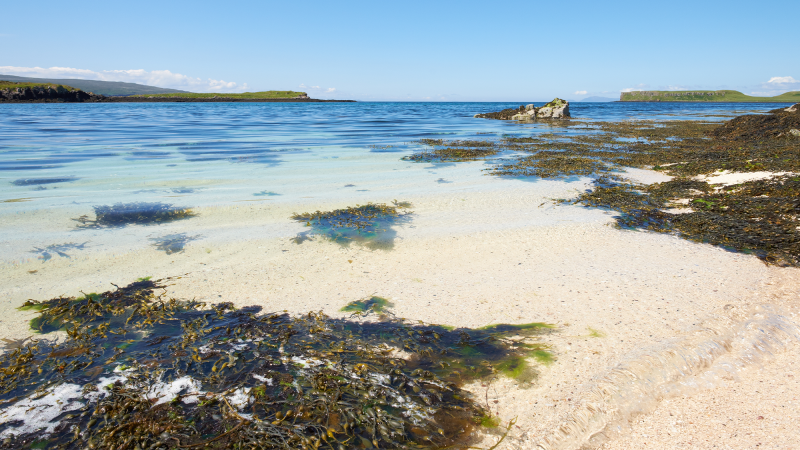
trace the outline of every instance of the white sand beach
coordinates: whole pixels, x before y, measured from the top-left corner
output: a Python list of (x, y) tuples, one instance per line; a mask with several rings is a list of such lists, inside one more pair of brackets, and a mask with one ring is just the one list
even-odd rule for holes
[[(392, 250), (369, 250), (355, 243), (346, 248), (318, 237), (298, 245), (289, 240), (306, 228), (288, 218), (300, 210), (328, 210), (354, 204), (343, 200), (303, 199), (301, 204), (270, 200), (195, 209), (199, 216), (179, 223), (182, 232), (203, 237), (188, 243), (184, 252), (169, 255), (150, 247), (147, 237), (168, 232), (173, 225), (75, 232), (76, 239), (115, 243), (44, 263), (34, 258), (3, 266), (0, 338), (18, 338), (30, 335), (26, 322), (33, 314), (14, 309), (26, 300), (107, 290), (144, 276), (173, 277), (167, 295), (211, 302), (228, 301), (240, 306), (261, 305), (265, 312), (286, 310), (293, 313), (321, 310), (336, 317), (347, 302), (375, 294), (392, 300), (397, 316), (433, 323), (472, 327), (501, 323), (547, 322), (557, 325), (557, 331), (542, 338), (557, 358), (551, 365), (537, 365), (539, 377), (528, 390), (503, 377), (468, 387), (504, 421), (518, 420), (500, 448), (757, 448), (793, 448), (799, 437), (797, 404), (800, 387), (792, 374), (798, 363), (797, 346), (787, 334), (798, 331), (800, 270), (769, 267), (754, 257), (661, 234), (614, 229), (611, 213), (575, 206), (553, 204), (552, 198), (567, 198), (588, 186), (586, 180), (525, 182), (488, 177), (454, 176), (475, 169), (457, 167), (446, 189), (410, 194), (397, 199), (413, 203), (411, 220), (398, 227)], [(9, 218), (2, 223), (4, 233), (23, 223), (40, 223), (42, 227), (67, 226), (73, 210), (39, 211), (39, 220)], [(500, 436), (489, 432), (475, 447), (489, 448)], [(373, 194), (371, 201), (391, 202), (389, 195)], [(757, 349), (771, 339), (776, 339), (765, 352)]]

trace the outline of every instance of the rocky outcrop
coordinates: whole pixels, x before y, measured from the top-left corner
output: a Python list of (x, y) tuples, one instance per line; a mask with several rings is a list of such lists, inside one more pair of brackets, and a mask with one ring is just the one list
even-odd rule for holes
[(552, 101), (537, 109), (534, 104), (530, 104), (516, 108), (507, 109), (497, 112), (477, 114), (473, 117), (477, 118), (483, 118), (503, 120), (512, 120), (529, 121), (539, 119), (553, 119), (570, 118), (569, 103), (570, 102), (557, 98)]
[(56, 86), (51, 85), (49, 86), (41, 85), (43, 86), (8, 88), (0, 90), (0, 102), (90, 102), (104, 100), (105, 96), (85, 92), (81, 90), (70, 90), (60, 85)]
[(556, 98), (537, 110), (536, 115), (537, 118), (567, 118), (571, 117), (569, 110), (569, 102), (562, 99)]

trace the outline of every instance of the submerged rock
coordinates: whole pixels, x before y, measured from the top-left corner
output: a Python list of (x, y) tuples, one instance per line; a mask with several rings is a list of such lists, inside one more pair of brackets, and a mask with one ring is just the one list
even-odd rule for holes
[(562, 99), (556, 98), (537, 110), (536, 115), (537, 118), (571, 118), (569, 110), (569, 102)]

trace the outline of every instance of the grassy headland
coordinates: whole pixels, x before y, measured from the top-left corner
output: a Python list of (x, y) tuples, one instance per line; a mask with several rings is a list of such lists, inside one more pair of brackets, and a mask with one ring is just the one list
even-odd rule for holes
[(184, 92), (179, 90), (162, 88), (132, 83), (109, 81), (74, 79), (36, 78), (0, 74), (0, 80), (4, 80), (23, 83), (31, 83), (34, 85), (43, 85), (60, 84), (99, 95), (110, 96), (126, 96), (144, 94), (150, 94), (154, 95)]
[(56, 88), (61, 87), (69, 91), (75, 91), (79, 89), (66, 85), (59, 84), (55, 85), (47, 83), (25, 82), (16, 82), (10, 81), (0, 80), (0, 90), (9, 89), (25, 88), (42, 87), (51, 87)]
[(134, 97), (181, 98), (227, 98), (250, 99), (266, 99), (295, 98), (308, 95), (304, 92), (288, 91), (263, 91), (259, 92), (231, 93), (177, 93), (155, 94), (137, 95)]
[(620, 96), (620, 101), (625, 102), (780, 102), (793, 103), (800, 102), (800, 91), (789, 92), (773, 97), (757, 97), (749, 96), (738, 91), (730, 90), (719, 90), (715, 91), (643, 91), (623, 92)]

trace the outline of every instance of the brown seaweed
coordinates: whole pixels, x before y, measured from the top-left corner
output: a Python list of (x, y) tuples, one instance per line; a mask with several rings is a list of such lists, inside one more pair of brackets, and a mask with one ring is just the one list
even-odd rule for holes
[[(800, 167), (800, 105), (790, 108), (773, 110), (770, 114), (741, 116), (723, 123), (698, 120), (686, 120), (602, 122), (577, 121), (549, 123), (552, 132), (526, 137), (508, 137), (488, 142), (467, 158), (461, 156), (458, 141), (420, 142), (436, 148), (416, 153), (404, 159), (420, 162), (443, 160), (460, 161), (494, 158), (486, 171), (488, 175), (551, 178), (582, 176), (593, 178), (593, 188), (575, 199), (559, 201), (609, 209), (620, 212), (616, 219), (619, 227), (677, 234), (680, 237), (754, 255), (769, 264), (800, 266), (800, 206), (798, 202), (798, 184)], [(785, 175), (723, 187), (712, 186), (696, 177), (721, 171), (742, 172), (767, 171)], [(629, 167), (653, 169), (674, 177), (672, 181), (646, 186), (624, 179), (624, 170)], [(673, 211), (677, 206), (684, 209), (680, 215)]]
[[(144, 279), (113, 291), (76, 298), (58, 298), (43, 302), (28, 301), (23, 307), (41, 312), (34, 324), (41, 331), (64, 329), (68, 336), (62, 341), (36, 339), (0, 356), (0, 404), (4, 407), (47, 395), (59, 386), (83, 386), (82, 394), (63, 403), (64, 411), (52, 433), (13, 433), (20, 420), (0, 423), (0, 433), (7, 435), (0, 448), (102, 448), (139, 449), (207, 447), (211, 448), (302, 449), (383, 448), (424, 449), (444, 448), (462, 443), (487, 420), (484, 408), (461, 387), (464, 383), (500, 372), (519, 371), (525, 358), (548, 352), (545, 345), (529, 339), (551, 331), (547, 324), (501, 325), (478, 329), (455, 328), (404, 321), (388, 315), (381, 321), (337, 319), (316, 312), (295, 316), (284, 313), (261, 314), (258, 307), (237, 309), (228, 303), (213, 305), (173, 299), (158, 293), (165, 285)], [(167, 396), (166, 386), (179, 386)]]
[(85, 215), (71, 220), (79, 222), (78, 228), (124, 227), (132, 224), (145, 225), (151, 225), (167, 223), (192, 217), (197, 215), (190, 209), (159, 202), (135, 202), (131, 203), (119, 203), (112, 205), (102, 205), (94, 206), (95, 219), (91, 220)]
[(407, 210), (412, 206), (407, 202), (400, 202), (396, 200), (390, 205), (379, 203), (369, 203), (326, 212), (318, 211), (311, 213), (294, 214), (291, 219), (303, 223), (312, 230), (299, 233), (292, 241), (300, 245), (307, 240), (311, 240), (313, 236), (320, 236), (345, 246), (355, 242), (372, 249), (391, 249), (396, 232), (393, 227), (406, 222), (410, 220), (412, 212)]

